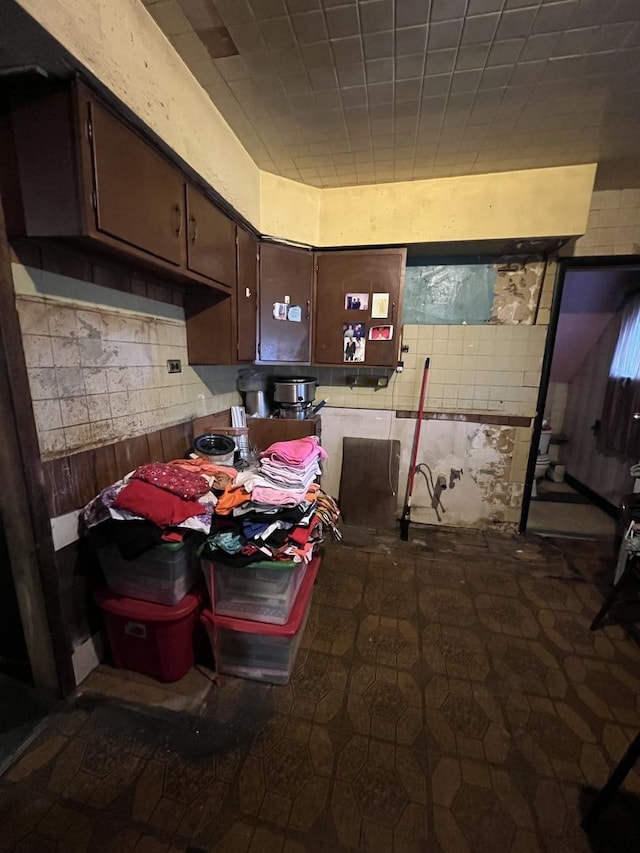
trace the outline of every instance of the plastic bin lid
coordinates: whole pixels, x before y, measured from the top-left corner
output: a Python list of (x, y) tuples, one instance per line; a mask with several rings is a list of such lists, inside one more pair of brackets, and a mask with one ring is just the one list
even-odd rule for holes
[(139, 621), (152, 621), (156, 622), (177, 620), (190, 614), (200, 605), (201, 599), (199, 595), (194, 593), (187, 594), (181, 601), (174, 605), (164, 605), (130, 598), (113, 593), (105, 587), (101, 587), (94, 592), (94, 600), (102, 610), (119, 617)]
[(219, 615), (212, 615), (210, 611), (204, 611), (203, 616), (206, 621), (214, 624), (216, 628), (224, 628), (246, 633), (285, 637), (294, 637), (298, 632), (302, 624), (321, 562), (321, 556), (315, 556), (308, 565), (288, 622), (280, 625), (257, 622)]
[(214, 570), (218, 567), (222, 569), (235, 573), (239, 573), (246, 570), (267, 569), (277, 571), (294, 571), (300, 564), (292, 560), (283, 561), (279, 560), (263, 560), (250, 563), (245, 566), (231, 567), (216, 562), (215, 558), (203, 555), (202, 560), (213, 564)]

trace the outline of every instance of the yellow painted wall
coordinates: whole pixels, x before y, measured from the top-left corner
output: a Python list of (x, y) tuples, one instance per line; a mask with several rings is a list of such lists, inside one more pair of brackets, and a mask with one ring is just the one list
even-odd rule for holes
[(320, 246), (369, 244), (455, 241), (520, 237), (562, 236), (583, 233), (586, 227), (596, 165), (584, 165), (478, 175), (389, 184), (323, 190), (320, 220)]
[(314, 246), (322, 245), (319, 228), (321, 203), (324, 191), (320, 189), (265, 172), (261, 172), (260, 186), (261, 190), (260, 205), (260, 231), (267, 236), (294, 241)]
[(521, 237), (578, 235), (585, 231), (596, 165), (587, 165), (370, 186), (320, 190), (260, 172), (213, 104), (138, 0), (17, 0), (18, 4), (56, 38), (87, 69), (135, 113), (262, 233), (311, 245), (328, 246), (470, 240)]

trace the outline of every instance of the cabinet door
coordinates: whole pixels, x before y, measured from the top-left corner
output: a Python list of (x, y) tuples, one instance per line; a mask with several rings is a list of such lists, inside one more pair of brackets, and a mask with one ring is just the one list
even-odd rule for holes
[(236, 224), (201, 192), (188, 183), (186, 189), (187, 199), (187, 246), (187, 265), (190, 270), (212, 279), (231, 288), (235, 287), (236, 277)]
[(241, 228), (237, 228), (237, 359), (242, 362), (255, 360), (256, 356), (257, 292), (258, 288), (258, 240)]
[[(316, 282), (314, 312), (315, 317), (313, 363), (393, 367), (397, 363), (402, 290), (406, 259), (406, 249), (360, 250), (316, 253)], [(345, 354), (345, 329), (349, 326), (364, 335), (364, 361), (355, 361), (351, 352)], [(372, 317), (373, 309), (373, 294), (388, 294), (386, 316)], [(375, 341), (369, 339), (371, 327), (386, 327), (385, 332), (377, 332)]]
[(186, 252), (184, 204), (184, 182), (180, 173), (149, 146), (145, 141), (97, 103), (90, 101), (90, 130), (94, 187), (94, 203), (96, 226), (99, 231), (121, 240), (175, 265), (184, 265)]
[(231, 295), (224, 295), (206, 291), (203, 287), (199, 292), (186, 294), (184, 304), (185, 312), (187, 345), (189, 364), (225, 365), (234, 363), (236, 359), (235, 346), (235, 320), (234, 315), (235, 301)]
[(295, 363), (308, 363), (310, 356), (310, 314), (313, 273), (313, 257), (311, 251), (262, 242), (260, 252), (260, 281), (259, 356), (261, 361)]

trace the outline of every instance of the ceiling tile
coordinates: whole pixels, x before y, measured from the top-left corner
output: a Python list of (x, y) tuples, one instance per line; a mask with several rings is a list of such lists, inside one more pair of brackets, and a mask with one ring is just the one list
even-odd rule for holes
[(329, 89), (336, 88), (337, 90), (337, 79), (335, 70), (332, 68), (319, 68), (315, 69), (310, 69), (308, 72), (312, 87), (314, 91), (319, 92)]
[(393, 0), (369, 0), (369, 2), (361, 2), (359, 5), (359, 10), (362, 33), (372, 33), (387, 30), (393, 27), (393, 17), (394, 7)]
[(447, 72), (453, 70), (456, 59), (456, 49), (446, 49), (448, 50), (430, 51), (427, 52), (425, 74), (434, 74)]
[(525, 36), (529, 34), (533, 23), (537, 13), (537, 7), (530, 7), (528, 8), (503, 12), (499, 22), (496, 34), (496, 39), (507, 39)]
[[(302, 12), (319, 9), (321, 5), (321, 0), (286, 0), (286, 4), (290, 13), (293, 14), (297, 12)], [(221, 0), (214, 0), (218, 3)]]
[(487, 64), (491, 66), (515, 63), (518, 59), (522, 50), (525, 40), (521, 38), (495, 42), (491, 49), (488, 57)]
[(506, 66), (497, 66), (484, 69), (480, 83), (479, 88), (484, 89), (491, 89), (505, 87), (509, 81), (513, 71), (513, 65)]
[(364, 85), (365, 79), (365, 71), (363, 63), (354, 63), (349, 65), (339, 66), (336, 69), (340, 87), (348, 87), (360, 85)]
[(303, 73), (305, 68), (301, 55), (297, 48), (290, 47), (284, 48), (271, 48), (270, 52), (274, 67), (278, 70), (284, 72), (296, 72)]
[(368, 84), (393, 81), (394, 69), (394, 64), (392, 59), (378, 59), (365, 62), (366, 70), (366, 76)]
[(435, 22), (456, 19), (460, 19), (464, 16), (467, 0), (432, 0), (430, 21)]
[(589, 52), (598, 31), (597, 27), (591, 27), (566, 31), (562, 33), (553, 51), (553, 56), (557, 57), (562, 56), (572, 56)]
[(253, 19), (253, 14), (247, 0), (215, 0), (215, 5), (217, 10), (226, 26), (251, 22)]
[(394, 89), (393, 83), (388, 81), (381, 81), (383, 82), (368, 83), (367, 87), (370, 100), (381, 102), (392, 101)]
[(396, 0), (395, 7), (395, 23), (398, 28), (425, 24), (429, 22), (430, 0)]
[(266, 43), (269, 48), (278, 48), (293, 45), (294, 41), (294, 36), (289, 17), (282, 17), (280, 18), (274, 18), (263, 21), (260, 25), (260, 30)]
[(442, 75), (436, 75), (425, 77), (423, 85), (423, 100), (428, 97), (445, 94), (448, 92), (451, 84), (452, 75), (446, 74)]
[(489, 43), (484, 44), (470, 45), (459, 48), (455, 66), (456, 70), (466, 70), (478, 68), (483, 68), (486, 63), (491, 46)]
[(303, 61), (305, 65), (308, 69), (330, 67), (333, 65), (333, 59), (330, 47), (328, 42), (312, 44), (301, 45), (300, 50)]
[(176, 0), (166, 0), (166, 2), (158, 3), (148, 7), (149, 12), (165, 34), (168, 37), (185, 33), (190, 32), (192, 27), (190, 22)]
[(467, 92), (476, 90), (481, 77), (482, 72), (478, 69), (469, 71), (455, 72), (452, 76), (451, 92)]
[(429, 28), (428, 33), (428, 51), (449, 48), (454, 48), (458, 46), (462, 29), (462, 20), (450, 21), (432, 24)]
[(561, 31), (567, 26), (578, 5), (578, 0), (562, 0), (562, 2), (546, 3), (540, 7), (531, 28), (531, 33), (541, 33)]
[(363, 61), (363, 55), (361, 41), (359, 37), (350, 37), (348, 38), (331, 40), (331, 47), (335, 61), (337, 66), (345, 65)]
[(234, 43), (240, 52), (246, 51), (249, 52), (257, 50), (264, 49), (265, 45), (257, 25), (253, 22), (245, 24), (236, 25), (229, 28)]
[(342, 103), (345, 107), (365, 106), (367, 102), (367, 92), (366, 88), (363, 84), (362, 86), (356, 86), (340, 89), (340, 95)]
[(300, 44), (307, 44), (326, 40), (327, 34), (324, 17), (319, 9), (311, 12), (297, 14), (292, 17), (292, 25), (297, 38)]
[(501, 10), (505, 0), (469, 0), (467, 11), (467, 15), (470, 16), (478, 15)]
[(528, 61), (541, 59), (545, 59), (552, 55), (554, 48), (560, 38), (561, 33), (545, 33), (547, 34), (530, 35), (526, 40), (519, 57), (519, 61)]
[(395, 62), (395, 75), (396, 79), (401, 80), (415, 78), (419, 78), (423, 77), (424, 53), (407, 56), (397, 56)]
[(357, 9), (355, 6), (343, 6), (325, 10), (326, 23), (330, 38), (340, 38), (353, 35), (359, 33), (359, 25)]
[(283, 16), (287, 14), (287, 9), (283, 0), (248, 0), (249, 4), (254, 15), (257, 20), (263, 20), (275, 17)]
[(411, 100), (419, 97), (421, 92), (422, 84), (421, 80), (409, 79), (404, 80), (396, 80), (395, 87), (395, 103), (407, 100)]
[(391, 56), (394, 48), (394, 34), (393, 30), (385, 30), (376, 33), (364, 34), (363, 39), (364, 52), (366, 60)]
[(396, 35), (395, 44), (397, 56), (420, 53), (424, 53), (426, 45), (427, 31), (426, 25), (421, 27), (414, 27), (396, 30)]
[(494, 37), (500, 16), (499, 14), (495, 13), (472, 17), (467, 17), (465, 20), (462, 33), (461, 44), (463, 45), (487, 42), (491, 41)]
[(519, 62), (513, 69), (512, 77), (510, 83), (517, 84), (535, 82), (539, 79), (546, 63), (545, 59), (531, 62)]
[(233, 56), (215, 60), (215, 66), (223, 78), (228, 81), (248, 78), (251, 76), (241, 57), (237, 56)]

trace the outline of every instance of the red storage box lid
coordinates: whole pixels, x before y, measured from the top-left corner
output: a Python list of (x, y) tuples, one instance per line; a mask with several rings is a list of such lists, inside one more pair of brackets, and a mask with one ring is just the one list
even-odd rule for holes
[(103, 610), (118, 617), (139, 621), (151, 621), (155, 622), (172, 621), (185, 617), (194, 611), (200, 604), (200, 596), (193, 593), (187, 594), (177, 605), (168, 605), (153, 603), (121, 596), (111, 592), (106, 588), (100, 588), (94, 592), (94, 600)]
[(308, 606), (321, 561), (321, 556), (315, 556), (308, 565), (288, 622), (281, 625), (245, 620), (221, 615), (214, 615), (209, 611), (204, 611), (203, 618), (217, 628), (223, 628), (248, 633), (282, 637), (293, 637), (299, 632)]

